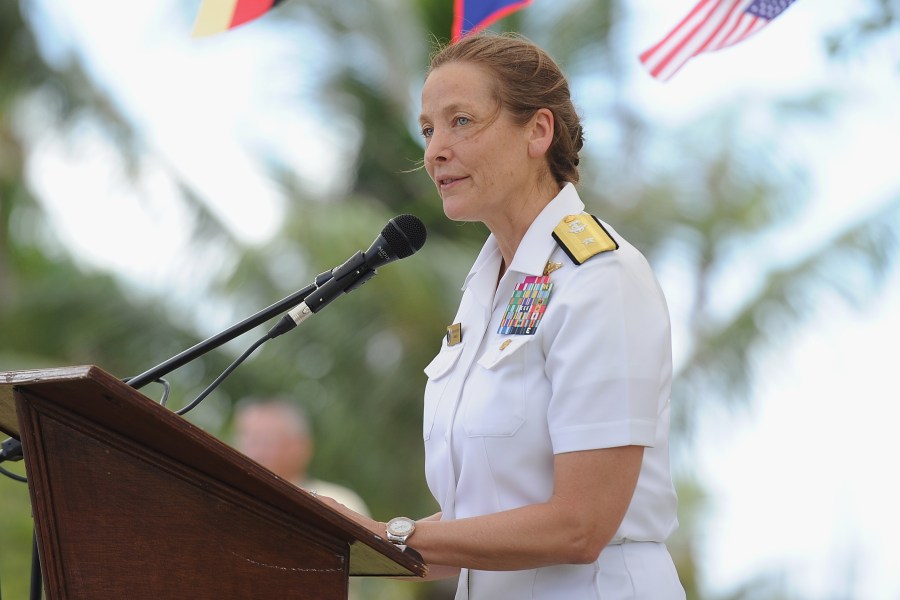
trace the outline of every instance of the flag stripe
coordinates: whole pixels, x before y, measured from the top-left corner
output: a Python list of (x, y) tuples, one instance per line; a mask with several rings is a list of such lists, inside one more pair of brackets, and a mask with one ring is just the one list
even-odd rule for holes
[(728, 44), (732, 45), (745, 39), (763, 28), (768, 22), (767, 20), (758, 17), (754, 17), (749, 20), (745, 31), (740, 36)]
[(465, 0), (454, 0), (454, 19), (451, 31), (451, 38), (454, 43), (462, 37), (463, 27), (463, 23), (465, 8)]
[(713, 50), (721, 48), (734, 43), (738, 40), (741, 34), (739, 30), (744, 20), (744, 13), (739, 13), (738, 17), (735, 21), (732, 26), (727, 32), (723, 39), (717, 41), (711, 48)]
[[(454, 20), (452, 28), (452, 41), (456, 42), (464, 36), (485, 29), (495, 22), (530, 4), (532, 0), (521, 0), (507, 1), (500, 0), (499, 6), (480, 19), (473, 22), (471, 17), (466, 14), (467, 1), (470, 8), (474, 5), (478, 8), (489, 8), (498, 2), (465, 0), (454, 0)], [(470, 16), (472, 11), (468, 11)]]
[(230, 29), (257, 18), (267, 12), (274, 5), (274, 0), (238, 0), (230, 24)]
[[(712, 19), (722, 6), (713, 4), (705, 15), (698, 16), (696, 24), (683, 22), (683, 26), (679, 28), (679, 39), (673, 48), (661, 57), (660, 61), (656, 68), (650, 71), (653, 75), (666, 79), (671, 75), (667, 72), (675, 73), (694, 53), (695, 49), (701, 45), (706, 37), (708, 28), (714, 27), (715, 23)], [(702, 35), (702, 39), (697, 38)]]
[(663, 45), (668, 43), (679, 31), (679, 30), (684, 24), (695, 16), (707, 3), (713, 0), (703, 0), (697, 4), (691, 12), (683, 19), (681, 23), (659, 42), (655, 45), (640, 55), (640, 60), (644, 62), (648, 61), (654, 55), (658, 52)]
[(677, 58), (679, 52), (696, 32), (708, 21), (715, 8), (715, 2), (704, 3), (703, 9), (684, 21), (672, 32), (676, 35), (672, 35), (667, 44), (659, 49), (656, 56), (649, 57), (647, 63), (651, 70), (651, 74), (657, 77), (662, 77), (663, 70), (668, 68)]
[(743, 40), (747, 37), (754, 31), (753, 27), (760, 19), (743, 15), (741, 19), (738, 23), (733, 33), (717, 47), (711, 49), (716, 50), (733, 45)]
[[(694, 56), (703, 52), (709, 49), (718, 47), (717, 44), (721, 43), (723, 39), (727, 39), (728, 33), (723, 36), (719, 35), (724, 31), (734, 30), (740, 20), (741, 13), (737, 10), (738, 6), (734, 5), (729, 9), (727, 14), (712, 34), (703, 45), (694, 52)], [(730, 29), (725, 29), (732, 21), (734, 24)]]
[(192, 33), (192, 37), (200, 37), (212, 35), (231, 29), (260, 17), (283, 0), (202, 0)]
[(234, 12), (238, 0), (203, 0), (195, 22), (192, 34), (193, 37), (202, 37), (216, 34), (229, 28)]

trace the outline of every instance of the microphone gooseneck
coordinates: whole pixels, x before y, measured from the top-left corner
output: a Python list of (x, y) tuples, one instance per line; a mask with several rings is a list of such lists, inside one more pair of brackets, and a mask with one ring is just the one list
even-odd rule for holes
[(378, 267), (413, 254), (423, 246), (427, 236), (425, 226), (417, 217), (410, 215), (402, 215), (391, 219), (366, 252), (357, 252), (342, 265), (318, 275), (312, 283), (297, 294), (301, 294), (304, 301), (286, 314), (261, 338), (254, 343), (196, 398), (176, 413), (183, 415), (194, 408), (206, 397), (239, 365), (262, 344), (294, 328), (301, 322), (342, 294), (353, 290), (375, 275)]

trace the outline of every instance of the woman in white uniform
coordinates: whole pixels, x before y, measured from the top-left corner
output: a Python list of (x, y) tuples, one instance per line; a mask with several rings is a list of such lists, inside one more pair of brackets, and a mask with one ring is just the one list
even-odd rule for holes
[(429, 563), (432, 577), (459, 575), (457, 599), (481, 600), (682, 599), (685, 595), (664, 542), (677, 526), (675, 495), (668, 462), (669, 398), (672, 373), (669, 317), (663, 294), (644, 257), (608, 225), (587, 214), (575, 188), (582, 131), (565, 78), (553, 60), (534, 44), (518, 36), (478, 34), (443, 49), (433, 57), (422, 93), (421, 130), (426, 142), (424, 165), (439, 191), (448, 219), (485, 222), (491, 233), (463, 285), (461, 305), (434, 360), (427, 367), (423, 430), (428, 484), (442, 512), (416, 522), (402, 517), (385, 524), (367, 523), (396, 543), (410, 545)]

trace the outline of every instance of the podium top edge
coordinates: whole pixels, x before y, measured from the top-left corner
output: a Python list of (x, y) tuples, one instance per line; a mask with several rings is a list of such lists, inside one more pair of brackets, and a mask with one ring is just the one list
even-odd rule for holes
[(18, 386), (26, 386), (52, 382), (85, 380), (103, 378), (116, 379), (95, 365), (74, 366), (58, 367), (9, 371), (0, 371), (0, 432), (18, 438), (19, 432), (14, 399), (14, 388)]
[(12, 386), (51, 381), (79, 379), (89, 378), (103, 371), (95, 365), (82, 365), (78, 366), (57, 367), (38, 369), (30, 369), (11, 371), (0, 371), (0, 386)]

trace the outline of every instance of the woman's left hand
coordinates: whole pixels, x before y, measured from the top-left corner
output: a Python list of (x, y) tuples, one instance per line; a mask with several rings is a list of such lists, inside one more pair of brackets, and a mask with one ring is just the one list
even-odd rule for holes
[(314, 497), (328, 506), (332, 509), (364, 527), (380, 537), (384, 538), (386, 533), (386, 524), (374, 520), (374, 519), (358, 513), (330, 497), (313, 493)]

